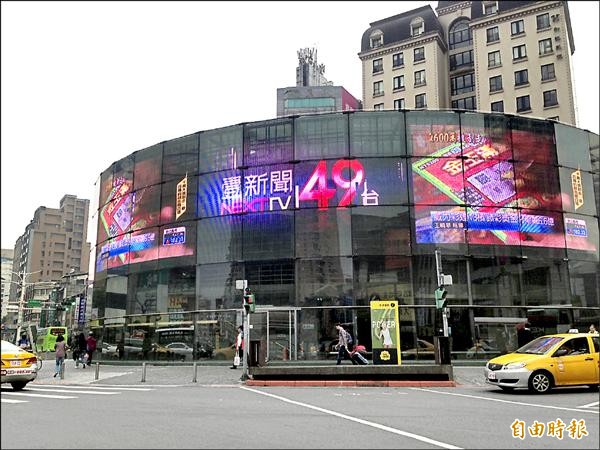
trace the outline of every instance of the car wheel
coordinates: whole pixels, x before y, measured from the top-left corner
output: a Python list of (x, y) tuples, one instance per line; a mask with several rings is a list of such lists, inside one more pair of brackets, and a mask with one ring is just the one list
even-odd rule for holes
[(514, 387), (502, 386), (499, 387), (504, 391), (510, 392), (514, 390)]
[(20, 381), (16, 381), (10, 383), (13, 388), (14, 391), (19, 391), (25, 388), (27, 382)]
[(543, 394), (549, 392), (552, 387), (552, 379), (550, 375), (546, 372), (542, 371), (538, 371), (533, 373), (530, 378), (528, 383), (530, 391), (537, 394)]

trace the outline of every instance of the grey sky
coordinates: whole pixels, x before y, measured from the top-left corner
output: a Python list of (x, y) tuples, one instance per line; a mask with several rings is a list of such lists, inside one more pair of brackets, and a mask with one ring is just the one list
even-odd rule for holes
[[(1, 2), (1, 248), (12, 248), (38, 206), (57, 207), (64, 193), (90, 199), (92, 208), (98, 207), (94, 182), (113, 161), (156, 143), (199, 131), (244, 122), (276, 117), (276, 88), (295, 85), (296, 51), (304, 47), (317, 47), (319, 62), (326, 65), (326, 77), (361, 99), (360, 38), (371, 22), (428, 4), (435, 8), (436, 2), (9, 2)], [(569, 2), (576, 49), (573, 59), (575, 88), (580, 126), (598, 133), (598, 42), (599, 2)], [(96, 216), (90, 217), (88, 240), (94, 244)]]

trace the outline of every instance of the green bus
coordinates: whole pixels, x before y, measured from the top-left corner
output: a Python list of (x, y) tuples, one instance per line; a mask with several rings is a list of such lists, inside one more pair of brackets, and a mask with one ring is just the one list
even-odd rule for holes
[(36, 344), (38, 352), (54, 351), (56, 342), (56, 338), (61, 334), (62, 334), (66, 343), (68, 340), (67, 327), (59, 326), (51, 326), (53, 327), (41, 328), (37, 329), (37, 335)]

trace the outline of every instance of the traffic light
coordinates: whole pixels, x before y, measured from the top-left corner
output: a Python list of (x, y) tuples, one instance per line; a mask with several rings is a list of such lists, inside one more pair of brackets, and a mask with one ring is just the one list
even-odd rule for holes
[(249, 289), (246, 289), (246, 290), (243, 297), (243, 305), (246, 311), (246, 313), (254, 313), (255, 311), (255, 298), (254, 294), (251, 293)]
[(436, 307), (437, 309), (441, 309), (447, 306), (447, 291), (443, 288), (445, 287), (438, 287), (440, 288), (436, 289), (434, 294), (435, 296)]

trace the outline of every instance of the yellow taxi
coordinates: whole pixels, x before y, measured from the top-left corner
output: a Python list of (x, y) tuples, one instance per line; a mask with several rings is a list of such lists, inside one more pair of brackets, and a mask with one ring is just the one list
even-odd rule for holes
[(1, 383), (10, 383), (14, 390), (22, 390), (28, 382), (33, 381), (37, 375), (37, 359), (35, 355), (7, 341), (1, 340), (1, 369), (0, 373)]
[(534, 393), (545, 393), (554, 387), (565, 386), (588, 385), (596, 390), (600, 383), (599, 334), (581, 333), (571, 329), (569, 333), (555, 334), (538, 337), (515, 351), (492, 359), (487, 362), (484, 371), (487, 383), (508, 390), (519, 388), (527, 388)]

